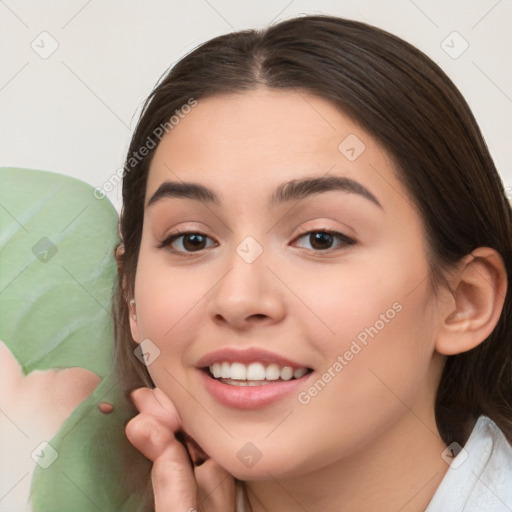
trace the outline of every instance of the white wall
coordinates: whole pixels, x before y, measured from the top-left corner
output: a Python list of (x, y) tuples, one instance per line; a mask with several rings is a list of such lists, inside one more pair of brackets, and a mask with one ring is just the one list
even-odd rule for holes
[[(301, 13), (326, 13), (368, 22), (386, 29), (411, 42), (425, 52), (443, 68), (459, 87), (472, 107), (506, 185), (512, 190), (512, 60), (512, 0), (277, 0), (192, 0), (188, 1), (82, 0), (4, 0), (0, 6), (0, 165), (50, 170), (78, 177), (99, 187), (120, 167), (142, 102), (165, 70), (182, 55), (207, 39), (237, 29), (266, 26), (271, 20), (288, 18)], [(464, 40), (446, 37), (456, 30), (469, 45), (459, 58), (451, 58), (465, 46)], [(118, 186), (108, 197), (119, 207), (120, 191)], [(57, 49), (50, 56), (45, 55), (58, 43)]]

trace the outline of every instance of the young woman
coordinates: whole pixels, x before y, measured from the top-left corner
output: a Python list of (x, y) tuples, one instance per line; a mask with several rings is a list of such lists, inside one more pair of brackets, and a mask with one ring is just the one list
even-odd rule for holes
[(512, 268), (512, 213), (500, 179), (469, 107), (446, 75), (421, 52), (393, 35), (361, 23), (325, 16), (307, 16), (282, 22), (263, 31), (246, 31), (218, 37), (202, 45), (177, 63), (148, 98), (126, 157), (119, 250), (119, 292), (116, 301), (118, 372), (140, 413), (126, 425), (127, 438), (153, 463), (147, 511), (326, 511), (399, 510), (403, 511), (512, 510), (512, 449), (511, 296), (507, 285)]

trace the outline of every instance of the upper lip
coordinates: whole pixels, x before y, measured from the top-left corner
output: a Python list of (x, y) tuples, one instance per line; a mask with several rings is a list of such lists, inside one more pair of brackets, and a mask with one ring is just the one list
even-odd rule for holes
[(295, 368), (308, 368), (308, 366), (289, 359), (269, 351), (257, 348), (240, 349), (227, 347), (229, 348), (220, 349), (207, 354), (201, 358), (197, 363), (197, 368), (206, 368), (214, 363), (231, 362), (229, 363), (238, 362), (248, 364), (255, 362), (259, 362), (269, 364), (276, 364), (282, 367), (287, 366)]

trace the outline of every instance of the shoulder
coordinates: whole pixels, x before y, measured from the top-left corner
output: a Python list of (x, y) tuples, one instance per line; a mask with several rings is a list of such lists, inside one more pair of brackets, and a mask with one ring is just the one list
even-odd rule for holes
[(481, 416), (478, 420), (467, 442), (463, 448), (458, 447), (459, 453), (450, 463), (450, 467), (428, 507), (426, 512), (435, 512), (447, 510), (454, 512), (458, 511), (475, 512), (483, 510), (499, 512), (512, 510), (512, 447), (503, 433), (491, 419)]

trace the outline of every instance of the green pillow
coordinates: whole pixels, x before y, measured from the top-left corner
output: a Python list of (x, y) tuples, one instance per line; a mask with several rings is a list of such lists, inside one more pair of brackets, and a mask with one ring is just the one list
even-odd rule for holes
[[(44, 450), (42, 457), (57, 458), (46, 468), (36, 465), (31, 488), (31, 502), (35, 512), (84, 511), (120, 512), (142, 511), (138, 493), (147, 488), (148, 482), (125, 482), (122, 469), (128, 464), (140, 464), (149, 470), (149, 461), (131, 446), (124, 433), (125, 424), (137, 411), (123, 394), (113, 374), (113, 326), (111, 306), (116, 274), (114, 250), (118, 242), (116, 211), (107, 198), (95, 199), (92, 187), (74, 178), (49, 172), (15, 168), (0, 168), (0, 338), (14, 355), (25, 375), (35, 370), (81, 367), (96, 373), (102, 380), (91, 396), (76, 408)], [(113, 403), (113, 412), (105, 415), (98, 407), (101, 402)]]

